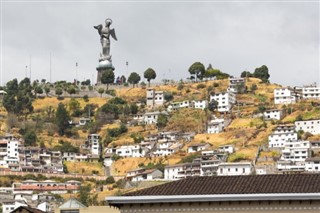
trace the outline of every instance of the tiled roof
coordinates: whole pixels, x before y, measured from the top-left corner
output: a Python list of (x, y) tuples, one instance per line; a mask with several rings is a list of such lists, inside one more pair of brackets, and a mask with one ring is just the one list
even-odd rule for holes
[(39, 209), (33, 208), (29, 206), (21, 206), (19, 207), (13, 211), (11, 212), (15, 213), (18, 212), (22, 212), (24, 209), (25, 211), (23, 212), (35, 213), (45, 213), (45, 212)]
[(200, 177), (192, 177), (145, 189), (125, 194), (124, 196), (155, 196), (178, 195), (202, 195), (225, 194), (248, 194), (283, 193), (320, 193), (320, 174), (288, 174), (286, 175), (260, 175), (238, 176), (222, 176)]

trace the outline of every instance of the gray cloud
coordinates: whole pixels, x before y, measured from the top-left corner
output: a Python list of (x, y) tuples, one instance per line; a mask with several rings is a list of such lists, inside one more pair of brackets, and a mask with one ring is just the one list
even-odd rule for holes
[(113, 18), (113, 26), (116, 30), (118, 41), (113, 41), (111, 49), (116, 75), (127, 74), (125, 62), (129, 62), (128, 73), (135, 71), (141, 74), (149, 67), (153, 67), (158, 73), (158, 81), (165, 77), (179, 79), (188, 77), (188, 68), (194, 61), (200, 61), (206, 66), (210, 63), (215, 67), (234, 76), (239, 76), (243, 70), (253, 71), (257, 67), (264, 64), (268, 66), (271, 74), (271, 81), (287, 85), (298, 85), (319, 81), (319, 3), (286, 2), (260, 3), (213, 3), (199, 3), (195, 2), (183, 3), (140, 2), (122, 3), (101, 2), (97, 3), (16, 3), (4, 2), (2, 10), (3, 24), (2, 28), (3, 36), (3, 78), (4, 82), (16, 77), (20, 79), (25, 76), (25, 66), (29, 64), (29, 56), (32, 55), (32, 78), (40, 79), (44, 78), (49, 79), (49, 54), (52, 53), (53, 69), (52, 80), (73, 80), (76, 74), (75, 63), (79, 62), (78, 75), (79, 80), (96, 77), (96, 67), (101, 49), (98, 34), (92, 25), (102, 24), (107, 17)]

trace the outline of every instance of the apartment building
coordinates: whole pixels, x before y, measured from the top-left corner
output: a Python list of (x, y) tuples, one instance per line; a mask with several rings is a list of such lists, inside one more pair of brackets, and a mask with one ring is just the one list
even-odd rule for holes
[(296, 96), (294, 92), (291, 88), (276, 88), (278, 89), (274, 89), (274, 104), (291, 104), (296, 102)]
[(229, 112), (232, 108), (233, 106), (236, 102), (236, 97), (234, 93), (230, 92), (223, 92), (219, 93), (216, 93), (211, 95), (210, 98), (210, 102), (214, 100), (215, 101), (218, 103), (218, 107), (217, 108), (218, 112)]

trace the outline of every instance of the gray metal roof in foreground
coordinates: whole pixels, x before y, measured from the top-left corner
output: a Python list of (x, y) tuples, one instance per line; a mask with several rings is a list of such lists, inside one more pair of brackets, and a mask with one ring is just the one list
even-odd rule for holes
[(106, 198), (107, 203), (111, 205), (126, 204), (152, 203), (166, 203), (189, 202), (208, 202), (231, 201), (284, 201), (295, 200), (299, 201), (306, 200), (320, 200), (320, 193), (279, 193), (277, 194), (229, 194), (207, 195), (190, 195), (156, 196), (112, 196)]

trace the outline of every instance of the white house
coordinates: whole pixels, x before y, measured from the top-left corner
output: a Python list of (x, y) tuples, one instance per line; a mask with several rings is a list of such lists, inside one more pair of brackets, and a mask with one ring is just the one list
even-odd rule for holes
[(284, 148), (282, 151), (281, 160), (288, 161), (296, 162), (299, 161), (304, 161), (308, 158), (311, 157), (311, 145), (309, 141), (293, 141), (289, 142), (285, 142), (284, 144)]
[(232, 154), (235, 150), (234, 145), (227, 144), (229, 145), (225, 145), (219, 146), (219, 152), (222, 152)]
[(312, 158), (307, 158), (305, 161), (305, 170), (309, 172), (318, 172), (319, 174), (320, 170), (320, 157), (314, 157)]
[(133, 115), (133, 120), (134, 120), (138, 123), (142, 123), (144, 120), (144, 114), (138, 113)]
[(188, 153), (192, 153), (202, 151), (208, 149), (211, 145), (208, 143), (201, 143), (199, 144), (195, 144), (188, 146), (188, 150), (187, 148)]
[(294, 172), (301, 172), (305, 171), (305, 162), (303, 161), (295, 161), (297, 162), (289, 161), (285, 161), (281, 160), (283, 161), (277, 161), (276, 166), (277, 170), (281, 171), (282, 172), (289, 172), (287, 171)]
[(38, 209), (44, 212), (50, 212), (51, 211), (51, 207), (49, 202), (42, 202), (37, 205), (37, 209)]
[(13, 211), (15, 209), (21, 206), (29, 206), (23, 201), (9, 200), (7, 201), (3, 201), (2, 204), (2, 212), (5, 213), (9, 213)]
[(302, 90), (302, 98), (305, 99), (320, 99), (320, 88), (318, 87), (303, 87)]
[(132, 180), (133, 182), (142, 181), (149, 181), (157, 179), (163, 178), (163, 173), (159, 170), (155, 169), (151, 169), (149, 170), (144, 170), (143, 172), (139, 173), (133, 177), (132, 176)]
[(272, 109), (270, 110), (266, 110), (263, 114), (265, 120), (281, 120), (283, 116), (283, 111), (281, 110), (276, 109)]
[(143, 157), (142, 152), (142, 148), (141, 150), (140, 145), (134, 144), (136, 145), (125, 145), (119, 146), (115, 148), (108, 148), (106, 149), (106, 153), (112, 154), (116, 154), (122, 157)]
[(90, 147), (91, 154), (96, 155), (100, 155), (101, 151), (101, 147), (99, 142), (100, 138), (101, 137), (97, 134), (89, 134), (87, 138), (89, 149)]
[(245, 87), (245, 78), (229, 78), (229, 82), (228, 91), (232, 92), (233, 93), (244, 92), (246, 88)]
[(18, 160), (19, 153), (18, 149), (19, 141), (17, 140), (8, 140), (7, 143), (7, 157), (13, 158), (17, 158)]
[(200, 109), (204, 110), (208, 105), (208, 101), (206, 100), (193, 100), (191, 103), (192, 107), (196, 109)]
[(289, 104), (294, 103), (296, 102), (296, 98), (294, 92), (289, 88), (276, 88), (278, 89), (274, 89), (274, 104)]
[(282, 148), (284, 147), (284, 143), (288, 141), (296, 141), (298, 138), (298, 136), (296, 132), (295, 131), (295, 127), (291, 125), (280, 125), (278, 126), (277, 126), (273, 133), (268, 137), (269, 147), (272, 148)]
[(210, 103), (213, 100), (215, 100), (218, 104), (217, 110), (220, 112), (229, 112), (234, 104), (236, 103), (236, 98), (234, 93), (230, 92), (224, 92), (220, 93), (212, 94), (210, 97)]
[(219, 118), (214, 118), (214, 119), (208, 122), (207, 127), (207, 133), (209, 134), (213, 134), (217, 133), (222, 132), (225, 126), (225, 120), (223, 118), (217, 119)]
[(144, 123), (147, 124), (157, 124), (157, 121), (160, 114), (166, 115), (166, 116), (168, 115), (167, 112), (162, 111), (164, 112), (155, 111), (157, 112), (148, 112), (144, 114)]
[(177, 102), (173, 102), (167, 107), (167, 111), (170, 112), (183, 108), (188, 108), (192, 105), (191, 104), (189, 100), (185, 100), (183, 101)]
[(146, 94), (146, 101), (147, 107), (151, 108), (159, 106), (162, 106), (164, 102), (164, 96), (163, 91), (154, 91), (156, 90), (152, 88), (148, 88)]
[(176, 152), (181, 148), (182, 144), (179, 142), (167, 140), (159, 140), (156, 146), (156, 150), (152, 153), (156, 156), (167, 156), (172, 154)]
[(62, 157), (63, 160), (66, 161), (75, 161), (75, 159), (76, 153), (72, 152), (63, 152)]
[(253, 170), (253, 166), (252, 163), (248, 162), (239, 162), (235, 163), (223, 163), (219, 164), (217, 172), (218, 177), (219, 176), (224, 176), (241, 175), (249, 175), (251, 174)]
[(296, 121), (295, 123), (295, 127), (296, 131), (302, 130), (302, 131), (311, 133), (312, 134), (320, 134), (320, 120), (309, 120), (307, 121)]
[(184, 165), (186, 164), (177, 164), (175, 165), (165, 166), (164, 173), (164, 179), (167, 180), (177, 180), (185, 177), (183, 176), (185, 175), (181, 175), (181, 173), (184, 169)]
[(201, 163), (201, 168), (200, 175), (203, 176), (209, 176), (216, 175), (217, 173), (218, 168), (221, 162), (221, 160), (209, 158), (202, 158)]

